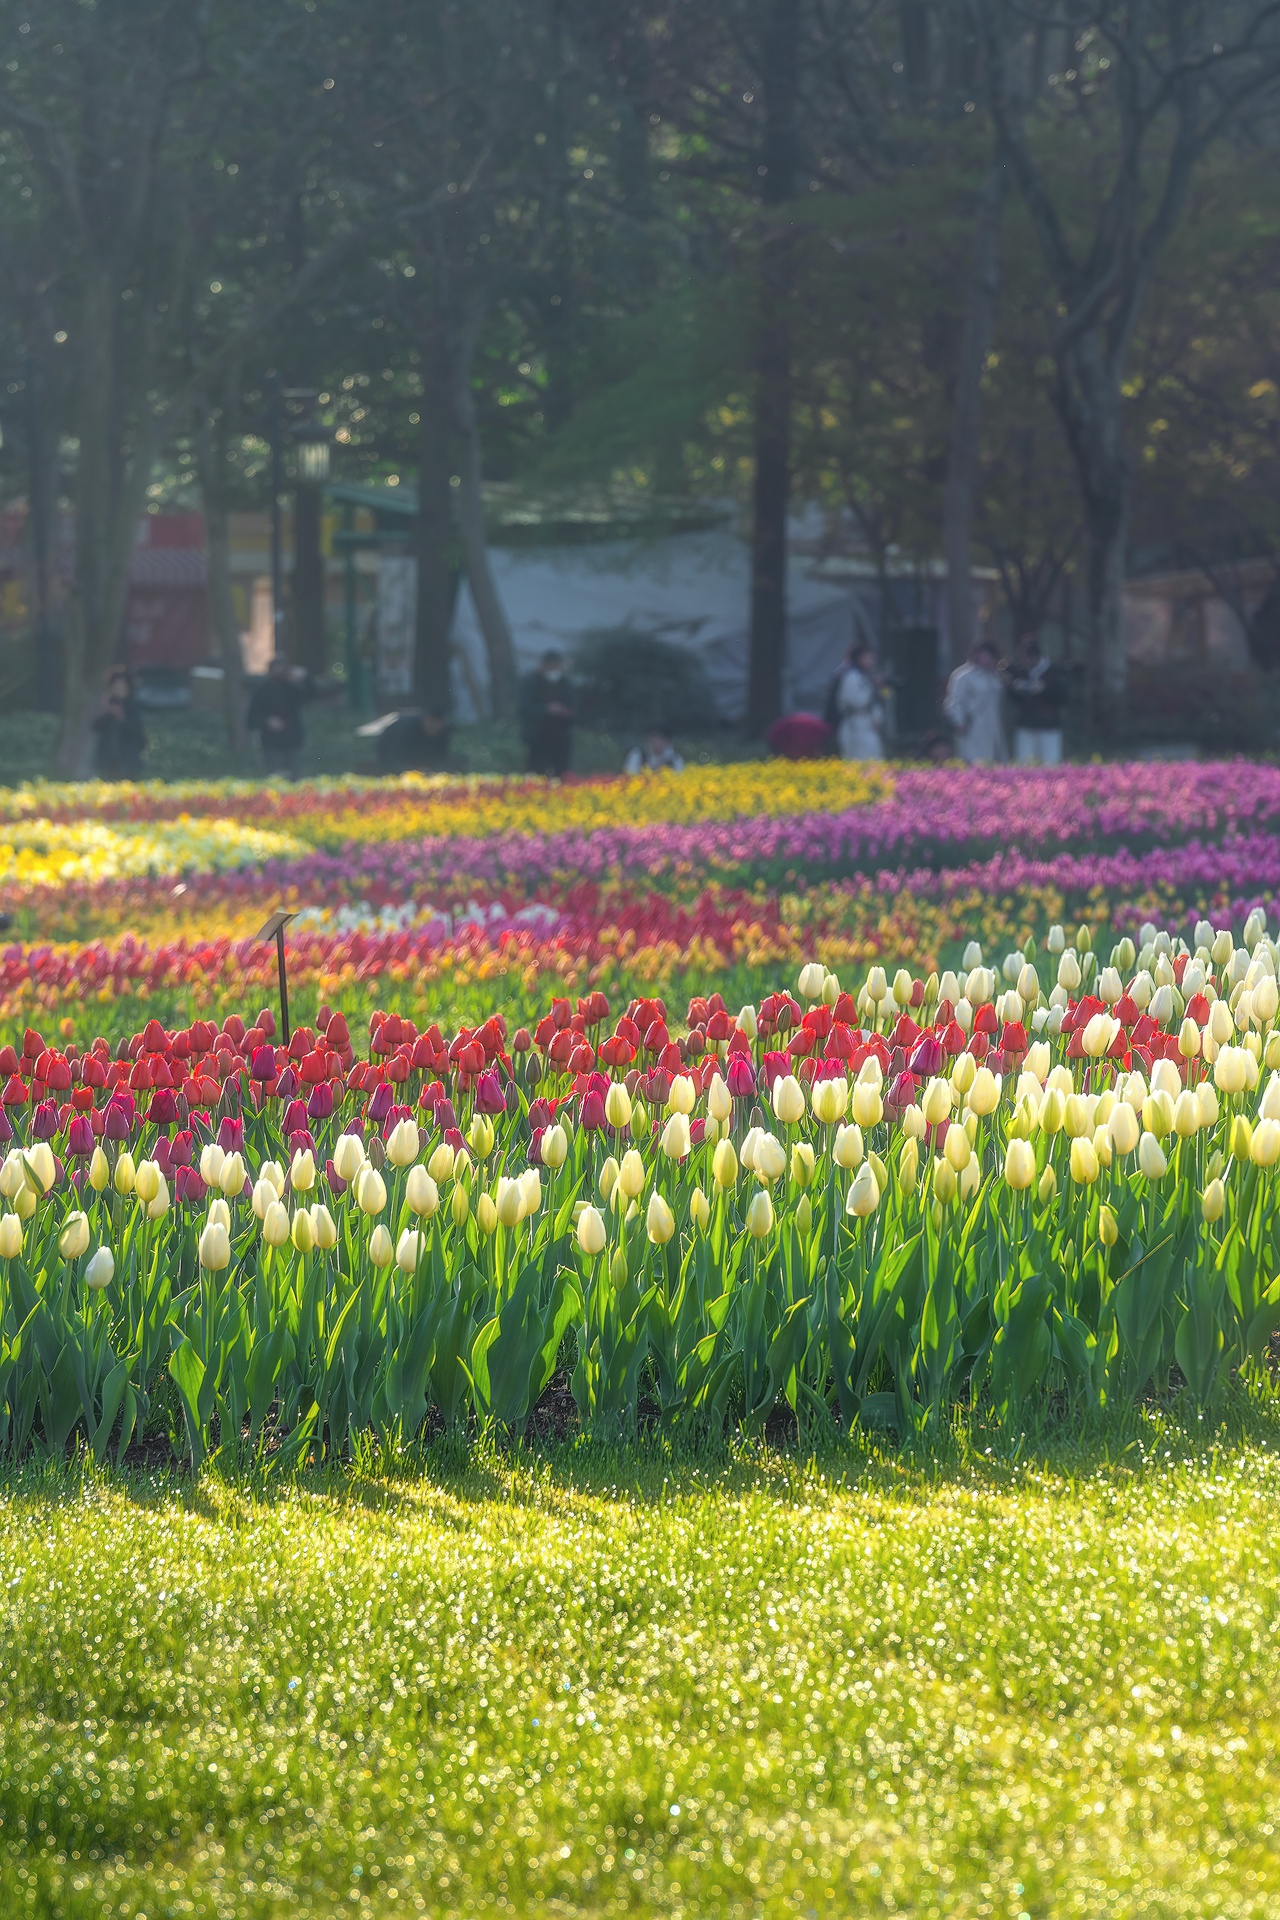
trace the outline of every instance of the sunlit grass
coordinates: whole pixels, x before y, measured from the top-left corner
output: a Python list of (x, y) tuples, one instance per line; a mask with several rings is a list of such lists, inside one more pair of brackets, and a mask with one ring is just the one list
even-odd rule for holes
[(6, 1585), (0, 1634), (0, 1912), (71, 1915), (586, 1914), (1258, 1915), (1278, 1910), (1280, 1870), (1274, 1831), (1280, 1787), (1280, 1430), (1267, 1407), (1238, 1404), (1227, 1427), (1179, 1427), (1145, 1413), (1080, 1438), (990, 1455), (970, 1436), (917, 1458), (834, 1446), (815, 1461), (767, 1450), (674, 1455), (658, 1447), (427, 1459), (389, 1479), (375, 1471), (278, 1484), (88, 1476), (81, 1468), (14, 1470), (0, 1490), (0, 1564)]

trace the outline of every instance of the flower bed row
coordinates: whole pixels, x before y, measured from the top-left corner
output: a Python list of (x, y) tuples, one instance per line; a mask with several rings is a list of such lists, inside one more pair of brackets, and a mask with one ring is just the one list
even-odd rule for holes
[(585, 1427), (616, 1432), (643, 1418), (762, 1424), (781, 1403), (799, 1420), (928, 1427), (958, 1398), (983, 1398), (1010, 1425), (1055, 1396), (1089, 1407), (1128, 1401), (1177, 1375), (1203, 1404), (1231, 1367), (1257, 1365), (1280, 1319), (1277, 1255), (1280, 1137), (1277, 949), (1255, 914), (1241, 944), (1204, 923), (1184, 942), (1149, 927), (1098, 963), (1087, 931), (1010, 951), (995, 970), (972, 945), (960, 969), (926, 977), (872, 967), (856, 993), (811, 961), (796, 984), (735, 1012), (718, 992), (694, 995), (680, 1016), (659, 997), (633, 998), (618, 1016), (600, 990), (557, 1000), (527, 1029), (512, 1031), (501, 1013), (454, 1032), (376, 1013), (359, 1056), (346, 1017), (327, 1008), (281, 1048), (270, 1012), (167, 1029), (154, 1019), (118, 1045), (56, 1046), (33, 1030), (0, 1058), (0, 1444), (62, 1448), (77, 1430), (99, 1457), (173, 1417), (173, 1437), (197, 1462), (212, 1446), (342, 1450), (366, 1431), (407, 1443), (429, 1419), (522, 1429), (559, 1367)]

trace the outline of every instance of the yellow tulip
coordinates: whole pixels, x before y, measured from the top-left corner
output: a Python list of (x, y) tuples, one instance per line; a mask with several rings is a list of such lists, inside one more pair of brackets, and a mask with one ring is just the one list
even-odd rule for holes
[(867, 1218), (877, 1209), (880, 1199), (880, 1190), (871, 1164), (868, 1160), (859, 1167), (850, 1186), (846, 1199), (846, 1212), (854, 1218)]
[(790, 1157), (790, 1172), (793, 1183), (802, 1191), (806, 1190), (813, 1182), (815, 1170), (815, 1154), (813, 1146), (807, 1142), (795, 1142), (792, 1147)]
[(1208, 1183), (1203, 1194), (1201, 1204), (1202, 1217), (1207, 1224), (1215, 1224), (1221, 1219), (1224, 1212), (1226, 1195), (1224, 1183), (1221, 1178), (1215, 1178)]
[(337, 1244), (337, 1227), (326, 1205), (322, 1203), (313, 1203), (310, 1213), (315, 1247), (323, 1251), (331, 1251)]
[(278, 1200), (272, 1199), (263, 1216), (262, 1231), (264, 1242), (274, 1248), (282, 1246), (290, 1239), (290, 1219), (286, 1207)]
[(89, 1182), (93, 1191), (100, 1193), (104, 1191), (111, 1179), (111, 1168), (101, 1145), (95, 1145), (89, 1164), (88, 1173)]
[(841, 1167), (850, 1170), (858, 1167), (864, 1158), (864, 1142), (860, 1127), (855, 1123), (838, 1127), (833, 1150), (834, 1162)]
[(369, 1239), (368, 1250), (370, 1259), (375, 1268), (382, 1270), (390, 1267), (395, 1257), (395, 1249), (390, 1233), (385, 1225), (380, 1223), (374, 1227)]
[(1016, 1191), (1026, 1191), (1032, 1184), (1035, 1177), (1035, 1154), (1028, 1141), (1015, 1137), (1009, 1141), (1006, 1151), (1004, 1177), (1009, 1187)]
[(649, 1239), (655, 1245), (666, 1245), (676, 1232), (674, 1214), (665, 1199), (655, 1191), (650, 1198), (646, 1215), (646, 1232)]
[(475, 1113), (472, 1118), (467, 1137), (470, 1146), (478, 1160), (486, 1160), (494, 1149), (495, 1135), (492, 1121), (485, 1114)]
[(439, 1188), (425, 1167), (419, 1164), (412, 1167), (406, 1180), (406, 1201), (411, 1210), (421, 1218), (430, 1218), (439, 1206)]
[(607, 1123), (616, 1131), (624, 1131), (630, 1126), (632, 1115), (632, 1104), (629, 1092), (625, 1086), (619, 1083), (611, 1083), (605, 1097), (605, 1115)]
[(754, 1193), (748, 1206), (745, 1223), (747, 1232), (753, 1239), (762, 1240), (773, 1230), (774, 1218), (771, 1200), (767, 1189), (761, 1188)]
[(794, 1075), (781, 1075), (774, 1081), (771, 1098), (772, 1107), (776, 1118), (784, 1125), (796, 1125), (803, 1119), (806, 1111), (806, 1102), (803, 1090)]
[(1081, 1134), (1071, 1140), (1069, 1166), (1071, 1179), (1076, 1185), (1091, 1185), (1097, 1180), (1099, 1173), (1099, 1164), (1091, 1139)]
[(1099, 1209), (1099, 1240), (1104, 1247), (1110, 1247), (1116, 1243), (1119, 1231), (1117, 1218), (1112, 1208), (1104, 1202)]
[(335, 1174), (347, 1185), (353, 1184), (366, 1160), (364, 1145), (358, 1134), (343, 1134), (336, 1141), (332, 1155)]
[(738, 1174), (738, 1159), (731, 1141), (726, 1139), (717, 1143), (712, 1160), (712, 1174), (717, 1185), (726, 1190), (735, 1186)]
[(606, 1243), (606, 1228), (602, 1217), (594, 1206), (586, 1205), (579, 1215), (576, 1232), (578, 1244), (583, 1253), (593, 1258), (602, 1251)]
[(360, 1169), (354, 1188), (356, 1203), (361, 1212), (370, 1217), (377, 1215), (386, 1205), (387, 1195), (385, 1183), (377, 1169), (367, 1164)]
[(698, 1230), (704, 1230), (710, 1220), (710, 1206), (707, 1196), (700, 1187), (696, 1187), (690, 1200), (690, 1216), (692, 1225)]
[(68, 1213), (59, 1238), (59, 1250), (64, 1259), (77, 1259), (87, 1251), (90, 1234), (87, 1216), (79, 1210)]
[[(417, 1160), (420, 1149), (419, 1133), (416, 1123), (407, 1117), (400, 1120), (392, 1129), (386, 1141), (386, 1155), (391, 1164), (398, 1169), (409, 1167)], [(293, 1186), (298, 1189), (297, 1168), (300, 1155), (295, 1155), (294, 1170), (291, 1176)], [(310, 1184), (314, 1184), (314, 1163), (312, 1163)], [(312, 1158), (307, 1151), (306, 1159)]]
[(291, 1239), (296, 1250), (305, 1255), (312, 1252), (316, 1243), (315, 1229), (311, 1215), (306, 1207), (299, 1207), (295, 1213), (291, 1229)]
[(231, 1252), (228, 1229), (219, 1221), (211, 1220), (201, 1233), (198, 1244), (198, 1257), (201, 1266), (211, 1272), (221, 1271), (229, 1265)]
[(14, 1213), (7, 1213), (0, 1217), (0, 1259), (9, 1260), (15, 1257), (21, 1251), (23, 1243), (23, 1228), (21, 1219)]
[(1153, 1182), (1162, 1179), (1167, 1171), (1168, 1162), (1157, 1138), (1149, 1131), (1142, 1134), (1138, 1151), (1139, 1169), (1146, 1179)]
[(402, 1232), (396, 1245), (395, 1259), (398, 1269), (407, 1276), (416, 1272), (421, 1252), (422, 1236), (418, 1230), (406, 1228)]

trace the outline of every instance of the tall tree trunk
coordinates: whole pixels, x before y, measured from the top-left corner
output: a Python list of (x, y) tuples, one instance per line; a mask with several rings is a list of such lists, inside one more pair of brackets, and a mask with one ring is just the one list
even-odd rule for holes
[(1088, 613), (1086, 656), (1092, 717), (1100, 736), (1116, 742), (1123, 737), (1128, 722), (1128, 660), (1124, 597), (1131, 473), (1124, 432), (1123, 399), (1116, 359), (1101, 329), (1078, 334), (1059, 356), (1052, 395), (1076, 464), (1086, 514)]
[(490, 566), (485, 528), (480, 434), (470, 379), (472, 343), (471, 336), (457, 356), (455, 372), (455, 408), (462, 442), (460, 524), (468, 582), (489, 661), (491, 710), (493, 719), (510, 724), (518, 717), (518, 679), (514, 642)]
[(81, 311), (82, 359), (77, 414), (80, 441), (74, 492), (76, 575), (66, 617), (64, 710), (54, 764), (65, 777), (87, 777), (92, 763), (92, 719), (97, 693), (106, 667), (122, 657), (130, 559), (154, 455), (154, 417), (144, 403), (135, 422), (135, 443), (126, 462), (120, 445), (122, 400), (115, 374), (115, 303), (110, 273), (90, 267)]
[[(203, 408), (196, 439), (196, 455), (205, 523), (210, 620), (223, 672), (223, 704), (228, 746), (237, 757), (247, 751), (245, 676), (239, 626), (234, 605), (230, 558), (229, 502), (226, 486), (226, 440), (225, 413), (212, 420)], [(227, 383), (228, 395), (234, 390), (230, 378)]]
[(448, 716), (453, 708), (450, 637), (454, 604), (456, 562), (452, 478), (456, 428), (448, 345), (439, 332), (432, 330), (421, 341), (423, 391), (420, 404), (418, 511), (414, 530), (417, 567), (415, 678), (417, 698), (422, 707)]
[(327, 669), (324, 592), (324, 562), (322, 550), (322, 495), (319, 486), (299, 483), (295, 488), (294, 531), (293, 602), (296, 660), (313, 675), (321, 677)]
[(1000, 237), (1008, 183), (1007, 167), (998, 158), (990, 169), (978, 200), (972, 267), (968, 291), (955, 398), (944, 501), (943, 540), (947, 572), (947, 600), (950, 660), (939, 664), (955, 666), (967, 657), (976, 638), (972, 583), (972, 532), (979, 461), (982, 380), (995, 326), (1000, 284)]
[(787, 640), (787, 523), (790, 495), (792, 377), (791, 311), (795, 281), (795, 233), (783, 209), (795, 194), (801, 0), (770, 0), (763, 67), (765, 130), (762, 152), (765, 233), (761, 248), (756, 351), (751, 609), (746, 723), (748, 735), (760, 735), (781, 711)]

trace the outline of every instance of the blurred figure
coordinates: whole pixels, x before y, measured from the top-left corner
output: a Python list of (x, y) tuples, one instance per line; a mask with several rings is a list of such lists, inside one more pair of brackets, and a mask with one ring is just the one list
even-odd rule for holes
[(93, 722), (95, 740), (94, 765), (100, 778), (111, 779), (139, 779), (146, 739), (132, 674), (128, 668), (119, 665), (110, 668), (105, 676), (97, 714)]
[(947, 764), (953, 757), (953, 748), (949, 734), (941, 728), (934, 728), (925, 735), (922, 745), (923, 758), (930, 764), (940, 766)]
[(984, 639), (974, 646), (970, 659), (953, 672), (948, 682), (943, 711), (954, 728), (956, 749), (960, 757), (970, 764), (1000, 762), (1008, 758), (1002, 715), (1003, 687), (994, 647)]
[(553, 647), (544, 652), (537, 668), (525, 678), (522, 688), (522, 723), (528, 755), (528, 771), (562, 779), (571, 764), (574, 707), (572, 687), (564, 670), (563, 655)]
[(1014, 756), (1017, 763), (1055, 766), (1061, 763), (1063, 747), (1062, 721), (1063, 697), (1061, 677), (1056, 666), (1042, 651), (1038, 636), (1032, 632), (1020, 636), (1008, 678), (1008, 684), (1014, 729)]
[(379, 773), (396, 774), (412, 771), (435, 772), (444, 769), (448, 760), (451, 732), (449, 719), (433, 710), (400, 714), (377, 738), (376, 750)]
[(840, 757), (847, 760), (874, 760), (884, 758), (882, 694), (875, 651), (867, 642), (858, 641), (851, 647), (833, 690), (834, 720)]
[(682, 771), (685, 764), (668, 735), (660, 728), (654, 727), (647, 732), (643, 746), (634, 746), (625, 758), (623, 771), (630, 775), (654, 771)]
[(265, 676), (257, 682), (250, 695), (247, 718), (248, 730), (260, 734), (265, 772), (280, 773), (289, 778), (296, 778), (298, 756), (304, 741), (302, 708), (311, 695), (310, 677), (304, 668), (292, 665), (282, 653), (272, 656)]

